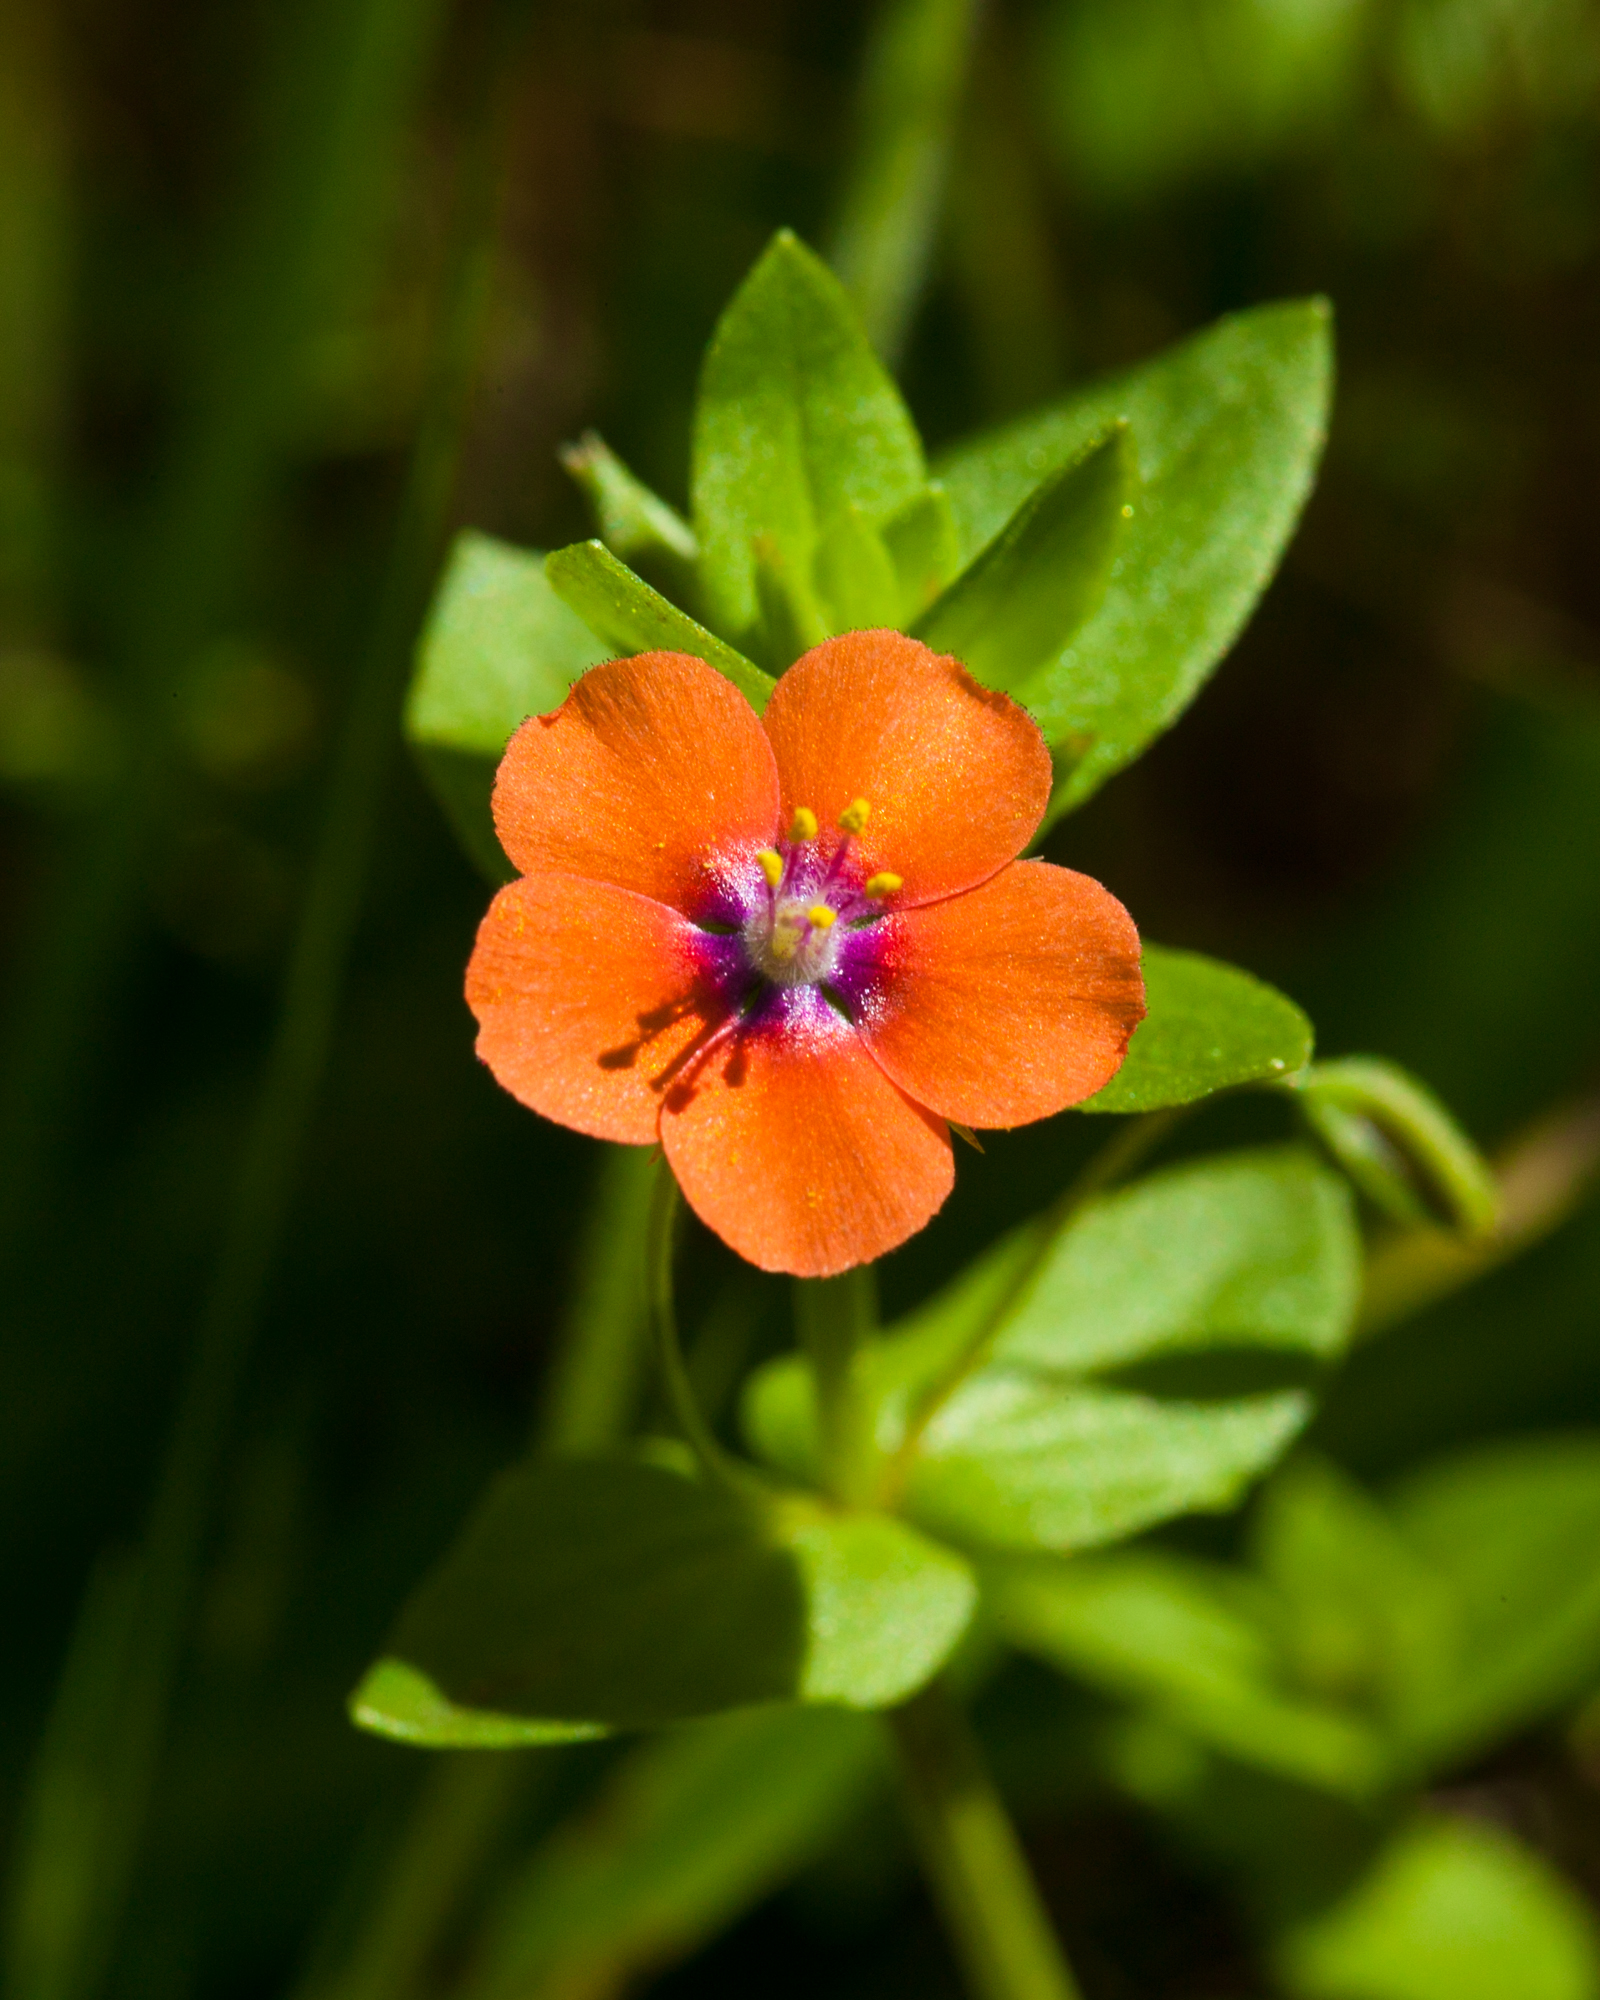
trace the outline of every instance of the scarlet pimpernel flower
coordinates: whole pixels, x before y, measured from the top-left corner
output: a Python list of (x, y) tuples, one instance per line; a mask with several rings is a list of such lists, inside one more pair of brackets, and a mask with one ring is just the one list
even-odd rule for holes
[(1017, 860), (1048, 804), (1052, 766), (1041, 732), (1022, 708), (908, 636), (865, 630), (825, 641), (783, 674), (761, 718), (727, 679), (690, 655), (655, 652), (591, 668), (556, 712), (526, 720), (508, 745), (493, 792), (496, 830), (521, 878), (499, 891), (479, 931), (466, 982), (482, 1060), (518, 1100), (549, 1118), (610, 1141), (660, 1144), (692, 1208), (743, 1257), (767, 1269), (821, 1277), (883, 1255), (929, 1221), (954, 1184), (949, 1121), (978, 1129), (1024, 1125), (1089, 1097), (1115, 1073), (1144, 1008), (1137, 929), (1120, 903), (1089, 877), (1040, 860)]

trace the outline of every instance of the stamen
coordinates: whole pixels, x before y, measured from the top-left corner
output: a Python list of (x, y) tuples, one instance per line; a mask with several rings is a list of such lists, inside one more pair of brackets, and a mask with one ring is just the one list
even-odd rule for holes
[(819, 903), (812, 906), (807, 913), (808, 920), (817, 929), (825, 930), (831, 927), (836, 920), (836, 912), (826, 903)]
[(855, 835), (863, 831), (871, 812), (870, 804), (866, 799), (857, 797), (839, 817), (838, 826), (848, 834)]
[(903, 887), (903, 878), (891, 871), (881, 871), (870, 878), (864, 886), (863, 894), (869, 899), (878, 900), (893, 894)]
[(801, 806), (795, 809), (788, 837), (791, 842), (803, 842), (815, 838), (818, 831), (818, 823), (815, 813), (807, 807)]
[(755, 857), (770, 888), (776, 890), (782, 881), (784, 870), (783, 858), (775, 849), (759, 849)]

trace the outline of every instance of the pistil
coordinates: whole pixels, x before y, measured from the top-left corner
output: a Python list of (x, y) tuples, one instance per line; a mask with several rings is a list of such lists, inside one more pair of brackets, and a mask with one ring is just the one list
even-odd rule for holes
[(835, 930), (841, 921), (864, 920), (876, 914), (870, 907), (902, 888), (902, 878), (890, 871), (878, 871), (859, 889), (841, 878), (856, 838), (864, 830), (871, 812), (869, 801), (857, 797), (838, 817), (841, 835), (819, 880), (814, 843), (820, 830), (816, 814), (806, 806), (795, 807), (786, 836), (778, 846), (758, 850), (755, 857), (769, 893), (765, 908), (752, 912), (744, 928), (745, 949), (753, 970), (771, 983), (782, 986), (822, 984), (835, 969), (844, 936)]

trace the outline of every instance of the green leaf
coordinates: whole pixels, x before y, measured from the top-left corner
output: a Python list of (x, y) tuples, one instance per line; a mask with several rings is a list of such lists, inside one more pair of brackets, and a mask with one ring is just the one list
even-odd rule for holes
[(1273, 1598), (1287, 1676), (1313, 1694), (1360, 1704), (1389, 1731), (1397, 1714), (1428, 1703), (1451, 1653), (1455, 1634), (1450, 1591), (1435, 1569), (1408, 1544), (1388, 1512), (1334, 1464), (1310, 1455), (1298, 1455), (1268, 1483), (1256, 1511), (1252, 1539), (1256, 1567)]
[(830, 632), (891, 627), (898, 624), (902, 594), (900, 579), (883, 537), (868, 523), (861, 509), (852, 505), (834, 516), (821, 535), (815, 565), (817, 589), (829, 615)]
[[(956, 1540), (998, 1547), (1082, 1548), (1117, 1539), (1187, 1510), (1225, 1508), (1282, 1450), (1308, 1417), (1307, 1370), (1341, 1350), (1358, 1294), (1359, 1246), (1345, 1184), (1305, 1150), (1288, 1146), (1176, 1166), (1096, 1202), (1062, 1224), (1031, 1223), (1006, 1239), (897, 1330), (861, 1350), (857, 1377), (873, 1411), (873, 1437), (890, 1484), (899, 1483), (910, 1517)], [(788, 1470), (815, 1477), (815, 1402), (803, 1363), (788, 1357), (759, 1372), (747, 1390), (743, 1422), (753, 1447)]]
[(966, 1626), (976, 1586), (962, 1561), (889, 1517), (833, 1514), (798, 1498), (742, 1498), (645, 1462), (554, 1460), (531, 1464), (500, 1478), (457, 1545), (408, 1602), (385, 1655), (353, 1698), (355, 1719), (377, 1732), (437, 1744), (552, 1740), (552, 1733), (669, 1721), (763, 1701), (800, 1699), (871, 1708), (905, 1698), (938, 1668)]
[(1109, 1084), (1077, 1108), (1094, 1113), (1140, 1113), (1194, 1101), (1220, 1090), (1294, 1075), (1311, 1059), (1313, 1026), (1296, 1003), (1245, 971), (1196, 953), (1169, 949), (1146, 943), (1142, 951), (1147, 1015), (1134, 1034), (1123, 1064)]
[(760, 712), (770, 695), (774, 683), (759, 667), (700, 625), (636, 575), (596, 539), (559, 549), (545, 558), (545, 570), (551, 589), (615, 652), (625, 655), (657, 649), (692, 654), (723, 673)]
[(1094, 1204), (1064, 1233), (990, 1351), (993, 1361), (1077, 1373), (1215, 1349), (1264, 1349), (1328, 1360), (1342, 1349), (1358, 1297), (1360, 1256), (1348, 1196), (1340, 1180), (1303, 1148), (1286, 1146), (1227, 1154), (1163, 1170)]
[(937, 651), (956, 655), (988, 686), (1013, 691), (1030, 685), (1033, 674), (1057, 657), (1104, 597), (1118, 544), (1133, 513), (1131, 486), (1137, 470), (1125, 428), (1120, 425), (1035, 486), (1009, 519), (916, 624), (916, 634)]
[(712, 624), (744, 645), (757, 644), (760, 627), (755, 545), (759, 537), (770, 542), (776, 566), (810, 587), (819, 538), (827, 525), (852, 505), (876, 529), (925, 489), (926, 477), (920, 442), (897, 390), (877, 359), (850, 301), (827, 267), (788, 232), (777, 234), (723, 314), (706, 353), (694, 425), (692, 489), (705, 611)]
[(691, 565), (698, 557), (698, 545), (689, 524), (667, 503), (635, 477), (597, 432), (591, 430), (560, 452), (561, 463), (589, 499), (603, 541), (620, 557), (654, 553)]
[(1284, 1687), (1270, 1601), (1237, 1571), (1163, 1554), (1140, 1552), (1116, 1557), (1000, 1564), (984, 1586), (1000, 1632), (1009, 1642), (1101, 1690), (1153, 1709), (1159, 1718), (1240, 1761), (1337, 1793), (1362, 1796), (1383, 1781), (1385, 1749), (1374, 1729), (1346, 1709), (1296, 1695)]
[(1419, 1754), (1436, 1766), (1458, 1760), (1582, 1693), (1600, 1669), (1600, 1439), (1581, 1435), (1516, 1441), (1448, 1460), (1415, 1476), (1398, 1491), (1392, 1508), (1396, 1526), (1422, 1567), (1450, 1592), (1457, 1623), (1456, 1646), (1447, 1670), (1417, 1689), (1396, 1720)]
[(829, 616), (814, 588), (810, 573), (789, 560), (772, 537), (761, 535), (752, 542), (759, 616), (753, 649), (779, 673), (830, 635)]
[(1072, 768), (1056, 794), (1055, 812), (1079, 804), (1182, 713), (1238, 634), (1276, 568), (1311, 486), (1324, 439), (1332, 375), (1331, 321), (1325, 301), (1309, 300), (1259, 308), (1227, 318), (1169, 352), (949, 453), (935, 470), (950, 492), (968, 559), (987, 543), (1037, 485), (1120, 419), (1130, 424), (1139, 459), (1140, 497), (1102, 604), (1060, 657), (1017, 690), (1054, 745), (1070, 753)]
[(426, 1671), (398, 1657), (384, 1656), (370, 1670), (351, 1699), (350, 1716), (359, 1726), (392, 1739), (425, 1747), (493, 1749), (533, 1747), (588, 1740), (607, 1734), (607, 1726), (598, 1723), (545, 1721), (449, 1698)]
[(585, 1815), (542, 1843), (490, 1913), (476, 1971), (461, 1990), (461, 2000), (518, 2000), (533, 1992), (613, 1992), (687, 1954), (728, 1926), (818, 1852), (881, 1777), (882, 1735), (868, 1718), (836, 1709), (762, 1708), (685, 1726), (635, 1750), (611, 1775)]
[(934, 483), (900, 509), (883, 527), (882, 536), (896, 570), (900, 589), (899, 610), (894, 623), (904, 629), (923, 613), (960, 569), (960, 555), (954, 511), (943, 487)]
[(539, 552), (519, 550), (472, 530), (458, 535), (424, 629), (404, 715), (405, 733), (465, 848), (490, 879), (504, 882), (512, 873), (494, 833), (490, 801), (494, 773), (509, 737), (526, 717), (557, 708), (580, 673), (606, 656), (606, 649), (550, 588)]
[(1096, 1386), (1069, 1387), (1042, 1377), (988, 1369), (963, 1386), (930, 1424), (906, 1487), (907, 1512), (935, 1532), (972, 1545), (1069, 1551), (1116, 1541), (1184, 1512), (1226, 1512), (1299, 1433), (1310, 1415), (1310, 1398), (1301, 1390), (1281, 1390), (1206, 1400), (1156, 1397)]
[(1280, 1977), (1297, 2000), (1510, 2000), (1595, 2000), (1600, 1993), (1600, 1957), (1593, 1919), (1576, 1893), (1542, 1860), (1505, 1832), (1480, 1821), (1428, 1817), (1416, 1821), (1392, 1840), (1368, 1875), (1341, 1902), (1286, 1937), (1275, 1954)]

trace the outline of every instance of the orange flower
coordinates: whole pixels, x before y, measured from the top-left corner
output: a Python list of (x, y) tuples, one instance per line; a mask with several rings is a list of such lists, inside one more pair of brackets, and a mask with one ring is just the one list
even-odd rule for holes
[(1144, 1009), (1137, 932), (1125, 909), (1093, 879), (1038, 860), (1016, 860), (1048, 803), (1052, 766), (1038, 726), (1009, 698), (981, 687), (959, 664), (894, 631), (846, 633), (808, 652), (781, 677), (762, 719), (723, 676), (686, 654), (651, 653), (591, 668), (557, 712), (525, 721), (509, 744), (494, 786), (494, 822), (520, 879), (499, 892), (481, 926), (466, 980), (482, 1058), (507, 1090), (538, 1113), (605, 1140), (661, 1144), (690, 1205), (740, 1254), (762, 1268), (820, 1277), (881, 1256), (927, 1223), (954, 1184), (948, 1119), (977, 1128), (1026, 1124), (1089, 1097), (1114, 1074)]

